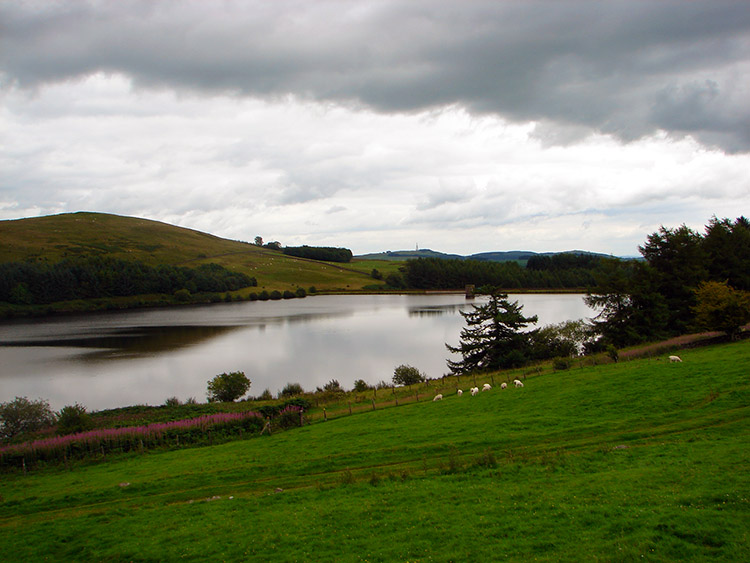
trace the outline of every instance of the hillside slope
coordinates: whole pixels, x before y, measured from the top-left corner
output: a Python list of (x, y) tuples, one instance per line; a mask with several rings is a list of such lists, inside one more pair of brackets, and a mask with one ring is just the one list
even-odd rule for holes
[[(91, 465), (4, 475), (0, 485), (0, 559), (8, 560), (381, 561), (623, 561), (746, 560), (750, 542), (746, 528), (750, 511), (748, 385), (745, 369), (750, 353), (746, 342), (682, 351), (683, 364), (648, 358), (527, 378), (525, 387), (457, 397), (454, 380), (434, 383), (425, 393), (443, 392), (445, 400), (413, 402), (307, 425), (301, 429), (209, 447), (122, 456)], [(460, 384), (464, 389), (474, 383), (466, 377)]]
[(223, 239), (205, 233), (152, 220), (99, 213), (80, 212), (0, 222), (0, 262), (19, 261), (40, 257), (52, 261), (83, 255), (107, 255), (111, 257), (142, 261), (151, 264), (179, 264), (205, 256), (239, 252), (260, 255), (268, 251), (251, 244)]
[(0, 262), (39, 260), (55, 262), (68, 258), (97, 255), (143, 262), (150, 265), (167, 264), (193, 267), (205, 263), (214, 262), (234, 271), (243, 272), (257, 279), (259, 285), (254, 291), (279, 290), (314, 287), (320, 291), (346, 291), (359, 290), (375, 281), (369, 275), (373, 263), (337, 265), (287, 256), (279, 252), (244, 242), (229, 240), (194, 230), (146, 219), (91, 212), (72, 213), (16, 220), (0, 221)]

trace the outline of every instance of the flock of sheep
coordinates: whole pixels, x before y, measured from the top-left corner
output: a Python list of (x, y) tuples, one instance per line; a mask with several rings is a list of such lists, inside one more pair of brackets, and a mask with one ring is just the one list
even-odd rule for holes
[[(472, 396), (476, 395), (480, 392), (479, 387), (474, 387), (469, 390)], [(488, 391), (492, 389), (491, 384), (485, 383), (482, 388), (481, 391)], [(524, 387), (524, 383), (517, 379), (512, 382), (517, 387)], [(443, 399), (443, 394), (438, 394), (433, 398), (433, 402), (438, 401)], [(501, 389), (507, 389), (507, 383), (503, 382), (500, 386)], [(457, 395), (460, 396), (464, 393), (460, 388), (457, 392)]]
[[(669, 362), (683, 362), (679, 356), (672, 355), (674, 356), (669, 356)], [(478, 387), (474, 387), (469, 390), (472, 396), (477, 395), (480, 391)], [(524, 387), (524, 384), (518, 379), (514, 379), (513, 384), (517, 387)], [(492, 389), (491, 384), (485, 383), (482, 388), (482, 391), (488, 391)], [(438, 394), (433, 398), (433, 402), (438, 401), (443, 399), (443, 394)], [(507, 389), (507, 383), (503, 382), (500, 386), (501, 389)], [(464, 393), (460, 388), (457, 392), (457, 395), (460, 396)]]

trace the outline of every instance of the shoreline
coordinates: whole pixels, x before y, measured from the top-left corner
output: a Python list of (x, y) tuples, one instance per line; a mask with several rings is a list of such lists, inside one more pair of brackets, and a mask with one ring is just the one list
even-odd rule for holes
[[(369, 290), (323, 290), (308, 294), (304, 297), (261, 300), (254, 300), (235, 293), (230, 302), (226, 298), (226, 294), (205, 294), (202, 299), (186, 302), (172, 301), (172, 296), (152, 294), (118, 298), (101, 298), (68, 302), (58, 302), (40, 305), (14, 305), (7, 303), (0, 304), (0, 322), (18, 319), (40, 319), (134, 310), (179, 308), (193, 306), (205, 306), (223, 303), (234, 303), (260, 301), (285, 301), (291, 299), (302, 299), (319, 295), (456, 295), (465, 294), (465, 290), (401, 290)], [(500, 288), (502, 292), (510, 295), (517, 294), (584, 294), (588, 291), (584, 288), (544, 289), (522, 288), (508, 289)], [(474, 297), (467, 297), (468, 301)]]

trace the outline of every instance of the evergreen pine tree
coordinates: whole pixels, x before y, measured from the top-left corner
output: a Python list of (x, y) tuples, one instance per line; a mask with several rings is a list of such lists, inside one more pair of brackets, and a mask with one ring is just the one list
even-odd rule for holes
[(536, 324), (538, 316), (526, 317), (522, 315), (522, 307), (517, 301), (509, 302), (507, 294), (493, 291), (488, 302), (483, 305), (473, 305), (472, 311), (460, 312), (468, 324), (460, 333), (461, 343), (456, 347), (445, 344), (449, 352), (461, 354), (461, 360), (456, 361), (448, 360), (447, 364), (453, 374), (463, 374), (478, 371), (505, 369), (522, 366), (531, 358), (531, 339), (534, 331), (522, 331), (530, 324)]

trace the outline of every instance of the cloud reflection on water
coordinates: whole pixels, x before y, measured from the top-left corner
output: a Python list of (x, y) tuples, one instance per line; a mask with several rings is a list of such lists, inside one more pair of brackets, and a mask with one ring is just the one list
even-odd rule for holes
[[(252, 380), (251, 395), (259, 395), (265, 388), (276, 394), (288, 382), (297, 382), (310, 391), (335, 378), (347, 389), (359, 378), (371, 383), (391, 379), (395, 366), (408, 363), (436, 378), (446, 372), (446, 343), (456, 344), (464, 321), (458, 311), (470, 308), (463, 295), (412, 296), (390, 295), (386, 296), (324, 296), (270, 303), (243, 303), (95, 315), (0, 324), (0, 402), (23, 396), (47, 398), (55, 409), (78, 402), (93, 410), (132, 404), (161, 404), (168, 397), (205, 399), (207, 381), (218, 373), (241, 370)], [(513, 296), (524, 302), (526, 315), (539, 314), (541, 324), (591, 316), (580, 295)]]

